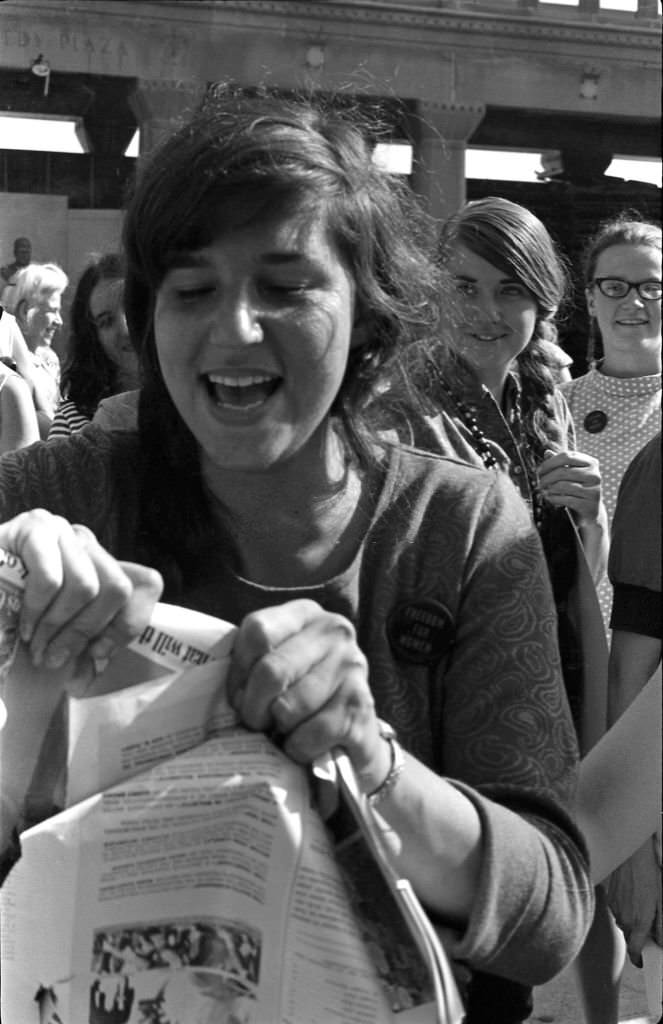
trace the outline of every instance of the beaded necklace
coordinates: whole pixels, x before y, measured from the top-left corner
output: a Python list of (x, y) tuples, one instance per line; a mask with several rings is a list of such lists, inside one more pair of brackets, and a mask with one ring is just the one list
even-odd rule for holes
[(477, 452), (487, 468), (495, 467), (498, 463), (483, 432), (479, 426), (476, 417), (470, 407), (451, 390), (444, 382), (441, 386), (454, 404), (460, 416), (471, 435)]
[[(537, 468), (531, 448), (524, 436), (520, 398), (519, 394), (514, 404), (512, 421), (508, 425), (514, 438), (527, 479), (530, 498), (528, 502), (536, 528), (540, 531), (543, 515), (543, 500), (538, 480)], [(473, 445), (485, 466), (491, 468), (497, 466), (498, 462), (484, 433), (481, 429), (473, 410), (444, 382), (441, 386), (453, 403), (459, 415), (471, 436)]]

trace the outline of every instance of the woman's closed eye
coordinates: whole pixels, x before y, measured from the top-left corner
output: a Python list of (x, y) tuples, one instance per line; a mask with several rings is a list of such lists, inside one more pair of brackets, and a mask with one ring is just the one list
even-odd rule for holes
[(268, 297), (273, 296), (277, 297), (284, 296), (300, 296), (305, 294), (310, 291), (313, 285), (309, 277), (301, 276), (284, 278), (278, 277), (270, 277), (257, 281), (257, 291), (261, 294)]
[(217, 286), (213, 283), (208, 281), (176, 283), (175, 281), (171, 285), (172, 292), (179, 301), (183, 303), (193, 303), (210, 295), (215, 292)]
[(476, 296), (478, 292), (476, 284), (470, 281), (458, 279), (454, 283), (455, 291), (462, 296), (470, 298)]
[(507, 297), (528, 298), (530, 294), (527, 288), (518, 282), (510, 282), (502, 285), (500, 291), (501, 294)]

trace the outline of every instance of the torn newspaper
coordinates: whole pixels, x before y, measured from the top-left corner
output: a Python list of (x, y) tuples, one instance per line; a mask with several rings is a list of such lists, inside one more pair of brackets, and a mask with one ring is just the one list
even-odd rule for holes
[[(349, 760), (339, 752), (317, 766), (318, 784), (265, 736), (242, 728), (223, 694), (235, 627), (207, 616), (161, 604), (144, 634), (100, 672), (86, 662), (75, 675), (34, 669), (15, 635), (23, 569), (16, 559), (0, 556), (2, 687), (7, 721), (0, 735), (0, 782), (6, 814), (21, 826), (21, 857), (0, 889), (2, 993), (2, 1019), (9, 1024), (208, 1024), (372, 1024), (384, 1022), (460, 1024), (463, 1009), (445, 952), (409, 884), (394, 872), (365, 798), (359, 793)], [(325, 825), (314, 798), (318, 786), (333, 787), (333, 813)]]

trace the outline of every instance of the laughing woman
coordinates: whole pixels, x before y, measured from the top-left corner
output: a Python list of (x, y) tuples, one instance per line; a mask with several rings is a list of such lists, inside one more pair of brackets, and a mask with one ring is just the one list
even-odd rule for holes
[(509, 480), (459, 462), (380, 442), (362, 418), (371, 395), (382, 390), (394, 358), (437, 327), (441, 291), (430, 224), (410, 194), (375, 165), (363, 129), (343, 115), (305, 103), (214, 90), (194, 119), (160, 147), (142, 167), (125, 221), (127, 319), (144, 371), (137, 432), (105, 433), (93, 427), (0, 461), (0, 543), (24, 557), (30, 572), (21, 628), (36, 658), (57, 666), (87, 647), (106, 654), (143, 625), (159, 592), (154, 573), (115, 559), (128, 559), (162, 573), (166, 600), (238, 623), (229, 686), (231, 699), (248, 728), (277, 734), (286, 754), (305, 765), (337, 745), (347, 750), (363, 788), (400, 840), (397, 869), (407, 875), (433, 919), (453, 930), (450, 954), (470, 967), (538, 984), (562, 968), (581, 945), (594, 904), (584, 846), (570, 816), (576, 782), (577, 747), (561, 681), (552, 599), (537, 534)]

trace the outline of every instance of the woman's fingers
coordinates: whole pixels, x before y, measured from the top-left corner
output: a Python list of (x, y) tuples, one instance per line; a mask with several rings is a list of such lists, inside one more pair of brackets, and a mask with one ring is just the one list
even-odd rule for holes
[(545, 458), (539, 467), (538, 475), (542, 493), (546, 500), (557, 506), (567, 506), (580, 513), (584, 516), (597, 514), (601, 497), (601, 477), (597, 459), (582, 453), (562, 452)]
[(295, 760), (307, 763), (337, 745), (345, 747), (359, 771), (370, 762), (380, 741), (373, 700), (369, 687), (367, 662), (357, 643), (353, 625), (342, 616), (326, 612), (311, 601), (295, 601), (248, 616), (239, 627), (239, 658), (233, 670), (233, 701), (244, 723), (252, 729), (273, 730), (281, 736), (285, 751)]
[(108, 659), (117, 648), (124, 647), (143, 631), (149, 623), (154, 607), (160, 596), (163, 588), (161, 576), (150, 568), (132, 563), (115, 562), (100, 546), (93, 559), (99, 581), (99, 591), (97, 596), (75, 615), (52, 637), (45, 650), (44, 661), (50, 667), (59, 667), (86, 650), (94, 659)]
[(33, 661), (56, 668), (76, 657), (96, 642), (115, 645), (128, 643), (146, 624), (162, 591), (161, 577), (151, 569), (127, 563), (122, 565), (103, 549), (89, 529), (68, 522), (43, 510), (32, 510), (0, 525), (0, 544), (20, 556), (27, 570), (24, 598), (19, 626), (22, 638), (29, 646)]
[(548, 486), (561, 480), (569, 479), (583, 482), (593, 485), (600, 485), (601, 479), (598, 461), (592, 457), (579, 453), (562, 452), (544, 459), (538, 467), (538, 477), (542, 486)]
[(372, 697), (366, 685), (365, 666), (357, 662), (345, 664), (337, 675), (328, 700), (306, 713), (307, 709), (313, 707), (309, 696), (318, 692), (320, 680), (314, 674), (307, 675), (287, 692), (287, 707), (279, 708), (275, 717), (283, 737), (283, 749), (292, 759), (301, 763), (309, 763), (338, 745), (346, 750), (358, 774), (364, 771), (375, 754), (379, 741), (379, 729)]
[[(244, 702), (244, 695), (252, 669), (259, 661), (277, 650), (289, 638), (298, 634), (321, 613), (320, 607), (313, 601), (301, 599), (251, 613), (240, 624), (234, 641), (232, 657), (226, 685), (230, 703), (239, 710)], [(260, 714), (260, 708), (247, 701), (251, 706), (251, 716), (257, 720)], [(275, 682), (270, 701), (276, 695), (280, 682)], [(264, 703), (268, 696), (263, 694), (260, 703)], [(254, 724), (253, 728), (262, 728), (262, 725)]]

